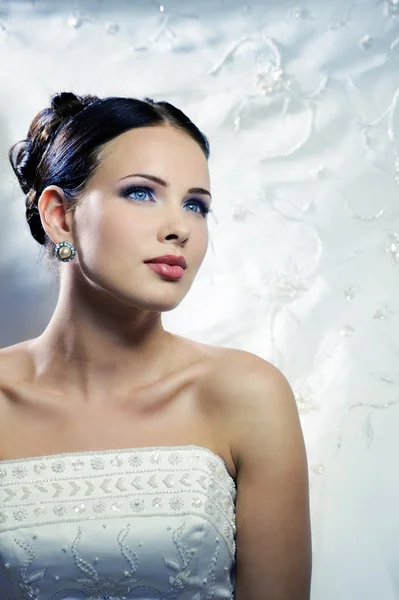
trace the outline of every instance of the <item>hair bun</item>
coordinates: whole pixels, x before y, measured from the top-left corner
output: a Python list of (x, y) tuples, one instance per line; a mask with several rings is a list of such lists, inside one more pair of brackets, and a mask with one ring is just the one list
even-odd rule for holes
[(98, 98), (90, 95), (82, 96), (78, 96), (71, 92), (61, 92), (52, 96), (51, 103), (51, 107), (58, 117), (62, 120), (69, 117), (74, 116)]
[[(50, 107), (42, 110), (33, 120), (29, 129), (27, 137), (11, 147), (9, 153), (9, 158), (13, 169), (19, 181), (22, 190), (26, 194), (34, 187), (38, 169), (40, 162), (45, 151), (54, 139), (64, 120), (75, 115), (99, 98), (91, 95), (82, 96), (78, 96), (71, 92), (61, 92), (52, 96)], [(27, 203), (32, 202), (29, 196)]]
[(32, 165), (31, 156), (32, 158), (31, 149), (31, 144), (30, 140), (26, 139), (18, 142), (11, 147), (9, 154), (11, 164), (20, 184), (22, 191), (26, 194), (28, 193), (33, 184), (35, 176), (35, 165)]

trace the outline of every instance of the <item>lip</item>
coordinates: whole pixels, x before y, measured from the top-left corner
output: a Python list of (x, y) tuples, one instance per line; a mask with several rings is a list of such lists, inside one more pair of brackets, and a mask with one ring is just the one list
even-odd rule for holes
[(183, 269), (187, 268), (186, 260), (183, 256), (169, 255), (164, 255), (149, 259), (144, 261), (146, 263), (157, 263), (166, 264), (170, 266), (179, 266)]
[(183, 277), (184, 273), (184, 269), (177, 265), (171, 266), (165, 263), (159, 263), (161, 264), (153, 263), (147, 263), (148, 267), (157, 273), (164, 278), (171, 280), (179, 280)]

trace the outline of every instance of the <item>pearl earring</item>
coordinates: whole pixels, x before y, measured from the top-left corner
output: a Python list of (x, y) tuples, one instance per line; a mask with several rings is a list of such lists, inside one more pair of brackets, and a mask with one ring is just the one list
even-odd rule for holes
[(58, 260), (64, 262), (68, 262), (72, 261), (76, 254), (75, 248), (72, 242), (66, 241), (62, 241), (55, 246), (55, 254)]

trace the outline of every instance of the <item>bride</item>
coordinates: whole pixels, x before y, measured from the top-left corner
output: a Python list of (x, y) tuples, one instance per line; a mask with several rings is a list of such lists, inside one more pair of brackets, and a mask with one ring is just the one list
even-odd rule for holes
[(309, 600), (312, 560), (307, 461), (294, 395), (284, 375), (270, 363), (249, 352), (201, 344), (163, 330), (160, 313), (175, 309), (189, 291), (208, 249), (207, 215), (212, 209), (208, 166), (209, 146), (205, 136), (182, 111), (168, 103), (130, 98), (85, 96), (64, 92), (52, 96), (51, 105), (35, 116), (26, 138), (10, 148), (10, 161), (26, 198), (26, 216), (33, 238), (45, 248), (46, 257), (59, 280), (59, 300), (48, 326), (40, 336), (0, 350), (0, 586), (2, 599), (71, 600), (83, 599), (162, 598), (166, 599)]

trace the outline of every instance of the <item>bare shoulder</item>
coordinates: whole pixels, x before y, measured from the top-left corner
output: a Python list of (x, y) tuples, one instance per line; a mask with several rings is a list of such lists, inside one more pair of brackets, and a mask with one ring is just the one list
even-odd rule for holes
[(225, 416), (223, 423), (230, 439), (230, 452), (236, 468), (237, 493), (236, 514), (237, 571), (236, 586), (237, 597), (253, 600), (264, 597), (264, 581), (268, 580), (268, 598), (309, 599), (312, 568), (312, 556), (308, 469), (306, 450), (295, 397), (290, 385), (283, 373), (271, 363), (249, 352), (238, 350), (227, 350), (214, 366), (211, 387), (217, 401), (223, 405)]
[(0, 349), (0, 379), (3, 377), (19, 379), (25, 379), (30, 372), (32, 364), (31, 356), (29, 349), (30, 340), (28, 341), (24, 341), (8, 347)]
[(298, 411), (294, 394), (290, 384), (282, 371), (268, 361), (250, 352), (237, 349), (224, 348), (210, 366), (203, 385), (206, 389), (204, 396), (218, 408), (223, 418), (224, 426), (229, 432), (231, 454), (237, 467), (244, 462), (246, 456), (252, 447), (251, 441), (257, 437), (272, 440), (276, 445), (292, 436), (301, 437)]
[(15, 345), (0, 349), (0, 440), (4, 440), (5, 436), (4, 428), (7, 428), (7, 421), (8, 409), (10, 405), (9, 400), (9, 393), (10, 389), (14, 389), (15, 385), (22, 381), (26, 381), (31, 370), (30, 366), (31, 362), (29, 356), (25, 343), (20, 343)]
[(248, 351), (239, 349), (215, 347), (217, 351), (209, 367), (206, 382), (220, 398), (227, 397), (232, 406), (237, 409), (240, 402), (246, 405), (245, 394), (251, 391), (258, 392), (275, 391), (279, 388), (284, 388), (286, 392), (291, 389), (287, 379), (279, 369), (270, 362)]
[(213, 359), (217, 358), (225, 352), (225, 348), (207, 344), (196, 341), (176, 334), (172, 334), (172, 337), (175, 341), (181, 355), (192, 360)]

